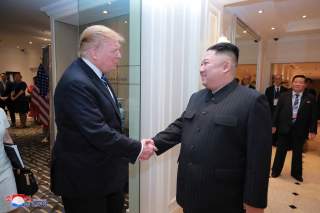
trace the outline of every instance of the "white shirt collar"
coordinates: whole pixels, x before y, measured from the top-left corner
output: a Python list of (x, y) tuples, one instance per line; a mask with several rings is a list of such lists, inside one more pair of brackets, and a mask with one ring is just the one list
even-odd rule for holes
[(94, 71), (94, 72), (99, 78), (100, 80), (102, 76), (103, 75), (102, 71), (98, 68), (91, 62), (87, 59), (83, 57), (80, 58)]
[(302, 92), (299, 93), (292, 91), (293, 96), (296, 96), (294, 95), (298, 94), (300, 98), (302, 96)]

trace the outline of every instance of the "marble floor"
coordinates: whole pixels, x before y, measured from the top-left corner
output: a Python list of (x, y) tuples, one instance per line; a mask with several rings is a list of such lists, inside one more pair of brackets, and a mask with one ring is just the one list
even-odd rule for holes
[[(288, 212), (311, 213), (316, 213), (320, 212), (320, 133), (314, 140), (308, 141), (306, 146), (307, 150), (305, 154), (303, 154), (303, 174), (304, 182), (297, 185), (297, 181), (290, 176), (291, 158), (292, 154), (291, 151), (287, 153), (287, 155), (284, 168), (281, 175), (277, 178), (270, 178), (269, 187), (268, 203), (268, 207), (265, 212), (268, 213), (284, 213)], [(275, 153), (275, 148), (273, 148), (273, 158)]]
[[(303, 172), (304, 182), (299, 184), (290, 176), (291, 152), (288, 152), (284, 168), (281, 175), (277, 178), (270, 178), (268, 202), (268, 208), (264, 211), (267, 213), (289, 213), (293, 212), (306, 213), (316, 213), (320, 212), (320, 134), (312, 141), (307, 141), (307, 151), (304, 155), (303, 160)], [(30, 124), (30, 128), (24, 129), (10, 128), (10, 132), (15, 142), (20, 146), (23, 157), (26, 163), (35, 173), (39, 180), (40, 190), (35, 196), (37, 198), (44, 198), (48, 199), (48, 208), (24, 208), (24, 212), (46, 212), (63, 213), (63, 207), (60, 198), (52, 194), (49, 189), (49, 176), (48, 172), (49, 152), (49, 144), (44, 144), (40, 142), (43, 137), (40, 126)], [(273, 158), (275, 153), (275, 148), (273, 148)]]

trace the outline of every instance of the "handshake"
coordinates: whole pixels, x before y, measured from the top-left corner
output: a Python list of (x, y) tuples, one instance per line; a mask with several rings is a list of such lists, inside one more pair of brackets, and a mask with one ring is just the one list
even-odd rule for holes
[(143, 147), (142, 151), (139, 156), (139, 160), (148, 160), (154, 153), (154, 152), (158, 150), (154, 143), (155, 142), (151, 139), (143, 139), (142, 138), (141, 143)]

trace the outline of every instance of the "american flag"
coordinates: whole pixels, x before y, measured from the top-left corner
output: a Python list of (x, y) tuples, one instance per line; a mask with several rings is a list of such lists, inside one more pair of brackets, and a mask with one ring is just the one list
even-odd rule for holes
[(49, 79), (48, 74), (44, 68), (44, 67), (41, 63), (38, 68), (37, 75), (36, 85), (34, 85), (34, 87), (32, 91), (32, 97), (31, 102), (32, 102), (36, 105), (39, 110), (39, 118), (42, 124), (47, 127), (49, 124), (49, 111), (50, 113), (49, 106), (49, 99), (48, 95)]

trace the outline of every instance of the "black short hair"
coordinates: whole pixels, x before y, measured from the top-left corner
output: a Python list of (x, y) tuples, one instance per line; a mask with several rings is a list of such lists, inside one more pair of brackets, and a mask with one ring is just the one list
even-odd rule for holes
[(239, 53), (239, 49), (236, 45), (226, 42), (220, 42), (222, 43), (218, 43), (208, 48), (207, 51), (213, 50), (214, 51), (219, 54), (220, 53), (232, 54), (233, 57), (234, 55), (235, 63), (238, 64)]
[(305, 78), (305, 82), (313, 83), (313, 80), (310, 78)]
[(292, 80), (292, 82), (297, 78), (303, 78), (306, 83), (306, 79), (305, 75), (295, 75)]

